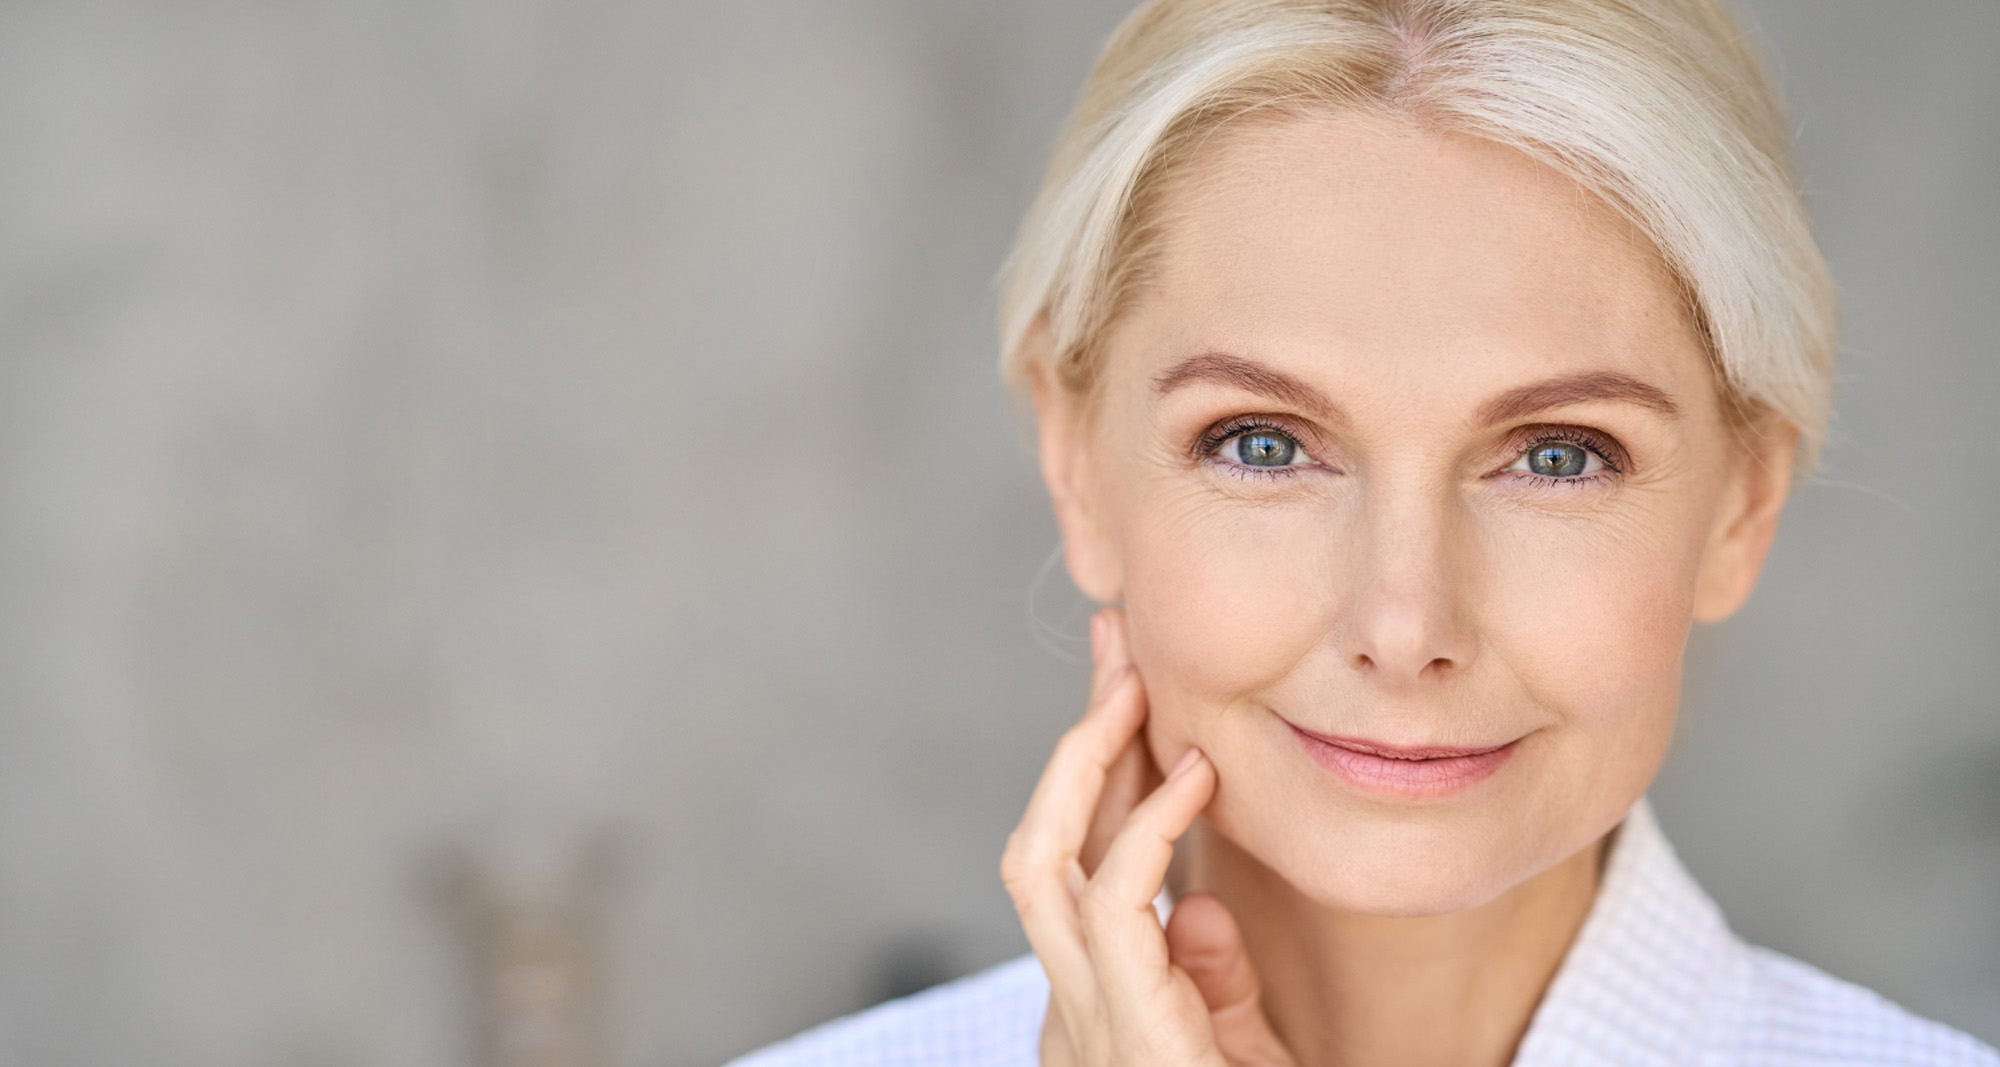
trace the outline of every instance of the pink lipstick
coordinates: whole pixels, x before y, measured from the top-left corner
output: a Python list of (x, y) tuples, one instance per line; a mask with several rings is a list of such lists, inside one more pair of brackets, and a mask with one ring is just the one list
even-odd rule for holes
[(1491, 775), (1511, 756), (1519, 739), (1498, 745), (1478, 747), (1421, 746), (1401, 747), (1363, 739), (1321, 734), (1287, 723), (1309, 756), (1351, 784), (1378, 794), (1409, 798), (1427, 798), (1443, 796), (1465, 789)]

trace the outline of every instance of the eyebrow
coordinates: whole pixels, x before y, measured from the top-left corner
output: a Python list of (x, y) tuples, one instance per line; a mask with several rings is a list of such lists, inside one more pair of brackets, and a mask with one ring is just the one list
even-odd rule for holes
[(1478, 417), (1481, 425), (1490, 425), (1544, 410), (1595, 400), (1623, 400), (1654, 410), (1669, 418), (1679, 417), (1679, 405), (1662, 389), (1624, 373), (1611, 371), (1591, 371), (1545, 379), (1509, 390), (1482, 404)]
[(1162, 397), (1188, 384), (1204, 381), (1227, 385), (1269, 397), (1318, 415), (1335, 419), (1343, 418), (1340, 407), (1314, 386), (1266, 365), (1226, 353), (1210, 352), (1188, 358), (1154, 378), (1156, 394)]
[[(1600, 370), (1551, 377), (1507, 390), (1483, 403), (1476, 414), (1480, 425), (1490, 425), (1549, 409), (1595, 400), (1628, 401), (1673, 418), (1680, 414), (1679, 406), (1666, 391), (1623, 372)], [(1210, 352), (1188, 358), (1154, 378), (1156, 395), (1163, 396), (1193, 382), (1208, 381), (1257, 393), (1331, 420), (1345, 420), (1344, 412), (1327, 395), (1309, 383), (1264, 364), (1226, 353)]]

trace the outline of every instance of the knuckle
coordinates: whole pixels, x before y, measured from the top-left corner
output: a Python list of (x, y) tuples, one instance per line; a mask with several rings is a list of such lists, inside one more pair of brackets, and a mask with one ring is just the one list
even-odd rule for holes
[(1000, 874), (1003, 884), (1009, 893), (1018, 903), (1027, 897), (1036, 874), (1042, 866), (1037, 854), (1039, 850), (1032, 840), (1017, 837), (1011, 838), (1000, 864)]
[(1026, 888), (1025, 878), (1020, 868), (1003, 862), (1000, 871), (1001, 880), (1009, 895), (1018, 902)]
[(1034, 894), (1028, 887), (1022, 884), (1010, 883), (1007, 888), (1012, 903), (1018, 917), (1025, 922), (1036, 917), (1040, 914), (1039, 906)]
[(1024, 888), (1010, 888), (1010, 894), (1017, 917), (1024, 923), (1036, 922), (1041, 914), (1039, 903), (1033, 894)]
[(1001, 858), (1001, 868), (1004, 878), (1010, 870), (1024, 876), (1041, 864), (1046, 850), (1039, 835), (1025, 830), (1016, 830), (1010, 836)]

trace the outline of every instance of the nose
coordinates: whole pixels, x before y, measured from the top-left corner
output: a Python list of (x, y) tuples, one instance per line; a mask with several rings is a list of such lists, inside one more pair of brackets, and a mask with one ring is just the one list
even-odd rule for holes
[(1467, 616), (1472, 547), (1448, 497), (1409, 489), (1372, 493), (1365, 491), (1343, 562), (1345, 596), (1332, 637), (1345, 662), (1386, 688), (1405, 689), (1455, 676), (1471, 664), (1477, 644)]

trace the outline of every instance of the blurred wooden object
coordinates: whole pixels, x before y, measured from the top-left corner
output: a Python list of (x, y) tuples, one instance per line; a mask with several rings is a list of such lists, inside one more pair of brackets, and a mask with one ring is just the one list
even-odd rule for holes
[(610, 867), (608, 842), (602, 834), (562, 834), (516, 828), (462, 849), (451, 861), (450, 891), (469, 965), (474, 1016), (473, 1063), (480, 1067), (606, 1067), (612, 1061), (608, 1050), (604, 921)]

